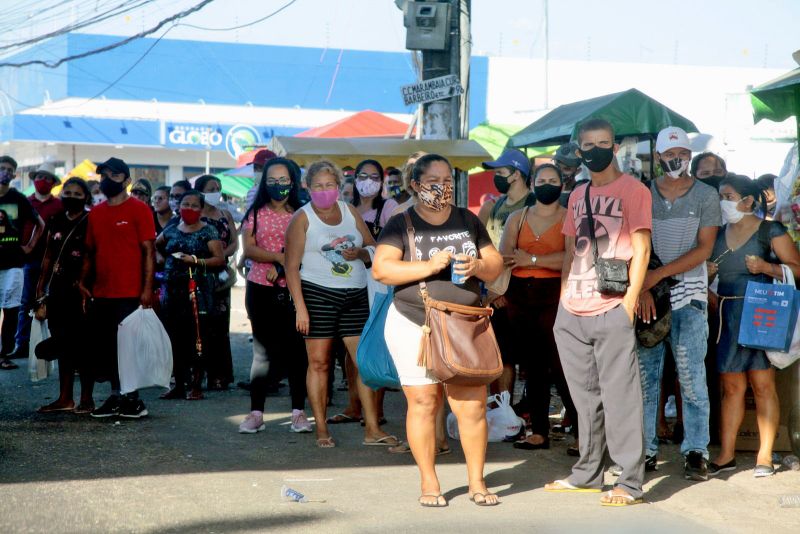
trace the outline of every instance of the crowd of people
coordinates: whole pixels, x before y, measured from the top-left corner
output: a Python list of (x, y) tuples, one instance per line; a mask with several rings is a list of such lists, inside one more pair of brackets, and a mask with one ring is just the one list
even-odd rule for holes
[[(517, 381), (524, 380), (525, 392), (513, 408), (528, 424), (512, 446), (522, 450), (549, 449), (551, 440), (574, 436), (566, 453), (577, 458), (570, 475), (545, 485), (552, 492), (601, 492), (607, 468), (618, 477), (612, 489), (601, 496), (603, 506), (625, 506), (642, 502), (645, 472), (658, 470), (668, 365), (674, 367), (680, 411), (675, 431), (687, 480), (699, 481), (736, 468), (735, 443), (749, 383), (754, 393), (761, 444), (753, 475), (773, 475), (772, 449), (780, 417), (774, 370), (764, 352), (737, 344), (747, 282), (782, 280), (784, 268), (800, 276), (800, 253), (781, 222), (773, 221), (775, 207), (770, 178), (755, 180), (728, 172), (722, 157), (708, 152), (693, 156), (687, 133), (672, 126), (659, 133), (653, 155), (662, 171), (646, 182), (618, 170), (614, 128), (601, 118), (582, 123), (577, 141), (558, 148), (552, 162), (537, 165), (518, 150), (506, 150), (497, 160), (486, 162), (500, 196), (485, 203), (477, 215), (453, 204), (454, 170), (447, 158), (435, 154), (413, 153), (403, 169), (386, 168), (372, 158), (344, 170), (324, 159), (304, 168), (262, 149), (254, 161), (256, 176), (243, 217), (237, 217), (222, 203), (220, 179), (210, 174), (154, 189), (146, 179), (134, 180), (126, 163), (114, 157), (97, 166), (98, 183), (66, 178), (57, 197), (50, 192), (62, 180), (45, 166), (29, 174), (36, 189), (29, 198), (9, 186), (18, 166), (11, 156), (0, 157), (0, 306), (2, 310), (1, 369), (16, 370), (15, 358), (28, 357), (31, 319), (47, 320), (59, 362), (60, 397), (38, 411), (141, 418), (149, 412), (136, 391), (122, 395), (117, 364), (117, 324), (139, 307), (156, 308), (172, 343), (174, 386), (160, 398), (202, 401), (205, 390), (228, 389), (234, 382), (230, 337), (231, 290), (237, 277), (235, 257), (241, 241), (247, 313), (252, 327), (253, 356), (249, 380), (250, 410), (238, 430), (251, 435), (265, 429), (265, 398), (288, 377), (292, 432), (315, 433), (318, 448), (337, 447), (332, 425), (363, 421), (365, 446), (385, 446), (391, 453), (411, 452), (421, 474), (421, 506), (447, 506), (435, 469), (435, 457), (450, 451), (444, 431), (445, 403), (457, 418), (471, 500), (484, 507), (500, 503), (484, 482), (487, 441), (487, 393), (514, 392)], [(426, 298), (467, 306), (491, 306), (491, 326), (504, 361), (503, 374), (490, 385), (441, 383), (419, 357), (427, 326)], [(382, 430), (384, 389), (373, 390), (360, 379), (355, 354), (371, 312), (370, 279), (394, 288), (383, 336), (407, 402), (406, 443)], [(343, 412), (328, 418), (334, 361), (345, 370), (350, 403)], [(564, 416), (554, 427), (550, 421), (552, 385), (563, 403)], [(110, 382), (110, 395), (97, 407), (92, 399), (96, 382)], [(491, 283), (508, 275), (507, 290), (494, 293)], [(708, 445), (718, 436), (720, 449), (712, 461)], [(80, 382), (80, 399), (72, 398), (76, 372)], [(78, 336), (90, 323), (93, 337)], [(307, 397), (315, 424), (305, 414)]]

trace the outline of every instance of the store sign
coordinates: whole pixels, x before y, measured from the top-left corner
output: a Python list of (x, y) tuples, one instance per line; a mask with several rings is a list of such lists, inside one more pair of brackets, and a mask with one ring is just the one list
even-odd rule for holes
[(459, 77), (455, 75), (449, 75), (440, 77), (429, 79), (416, 84), (402, 86), (401, 90), (405, 105), (422, 104), (461, 95), (464, 91), (460, 83)]
[(161, 142), (165, 147), (182, 149), (203, 150), (225, 150), (232, 158), (237, 158), (239, 154), (251, 150), (256, 146), (263, 144), (262, 135), (258, 129), (251, 125), (240, 124), (234, 125), (218, 125), (162, 122)]

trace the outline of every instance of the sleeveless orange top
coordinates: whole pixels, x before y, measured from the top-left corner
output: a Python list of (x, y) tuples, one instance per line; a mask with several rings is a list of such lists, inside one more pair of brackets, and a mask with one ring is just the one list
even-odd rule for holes
[[(562, 233), (563, 219), (555, 223), (539, 236), (534, 233), (527, 221), (524, 222), (520, 231), (516, 248), (527, 251), (530, 255), (542, 256), (563, 251), (565, 250), (564, 237)], [(561, 276), (561, 272), (545, 268), (537, 267), (519, 267), (512, 270), (512, 275), (521, 278), (556, 278)]]

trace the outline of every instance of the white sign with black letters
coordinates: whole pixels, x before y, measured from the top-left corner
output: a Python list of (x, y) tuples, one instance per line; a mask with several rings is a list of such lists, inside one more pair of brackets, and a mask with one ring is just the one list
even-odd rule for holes
[(448, 75), (423, 81), (419, 83), (410, 85), (402, 86), (401, 90), (405, 105), (422, 104), (461, 95), (464, 91), (459, 79), (458, 75)]

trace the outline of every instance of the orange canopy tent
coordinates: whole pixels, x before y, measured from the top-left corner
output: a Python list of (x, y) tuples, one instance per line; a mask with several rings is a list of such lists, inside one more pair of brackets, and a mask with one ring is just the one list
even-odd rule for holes
[(371, 137), (400, 138), (404, 137), (408, 128), (408, 124), (371, 110), (366, 110), (354, 114), (338, 121), (299, 133), (295, 137), (332, 138), (366, 138)]

